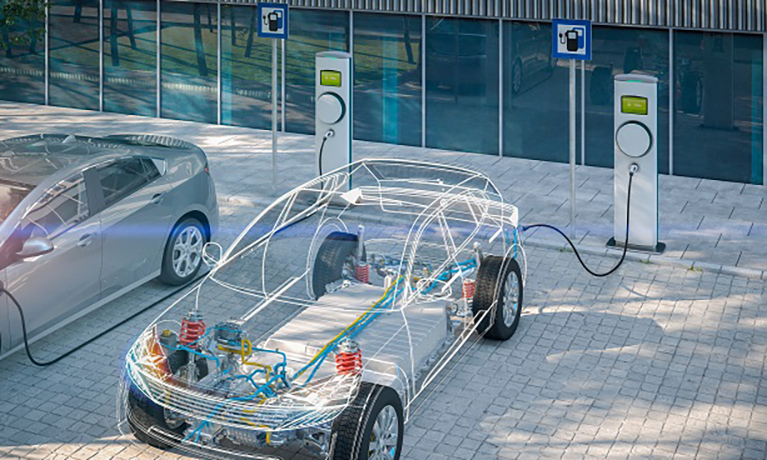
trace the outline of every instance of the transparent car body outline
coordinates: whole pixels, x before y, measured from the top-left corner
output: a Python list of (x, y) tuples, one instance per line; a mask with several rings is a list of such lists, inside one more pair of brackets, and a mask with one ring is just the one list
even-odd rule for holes
[[(142, 366), (130, 365), (130, 356), (149, 332), (153, 333), (163, 317), (194, 293), (194, 310), (200, 308), (202, 287), (209, 281), (226, 289), (261, 300), (239, 317), (246, 323), (277, 301), (300, 308), (293, 317), (314, 306), (315, 302), (286, 294), (300, 281), (305, 279), (305, 291), (315, 298), (312, 288), (313, 264), (323, 237), (332, 230), (350, 233), (348, 223), (341, 218), (350, 210), (364, 210), (366, 206), (379, 209), (383, 214), (393, 214), (392, 222), (407, 225), (408, 231), (404, 238), (374, 238), (364, 243), (391, 240), (403, 245), (395, 272), (404, 279), (403, 289), (396, 291), (383, 314), (400, 314), (403, 325), (388, 341), (404, 330), (410, 347), (409, 369), (405, 371), (395, 362), (383, 361), (390, 371), (383, 372), (367, 369), (358, 378), (327, 380), (327, 386), (358, 385), (363, 380), (398, 386), (405, 422), (409, 421), (412, 406), (474, 335), (481, 322), (495, 310), (495, 304), (479, 314), (470, 316), (460, 334), (450, 339), (430, 360), (426, 375), (420, 375), (422, 369), (417, 369), (413, 351), (413, 333), (407, 313), (409, 306), (440, 302), (453, 296), (452, 284), (476, 273), (478, 264), (464, 270), (458, 255), (475, 249), (468, 247), (485, 227), (497, 229), (488, 242), (500, 238), (503, 257), (523, 260), (522, 283), (526, 277), (525, 253), (517, 234), (518, 210), (506, 202), (488, 176), (467, 169), (409, 160), (363, 160), (329, 173), (306, 183), (283, 195), (256, 216), (222, 255), (202, 281), (170, 306), (147, 328), (128, 354), (125, 373), (128, 379), (155, 402), (167, 408), (176, 392), (194, 402), (187, 407), (173, 406), (172, 411), (197, 420), (205, 409), (198, 401), (203, 395), (199, 391), (153, 382), (162, 388), (166, 401), (152, 399), (153, 390), (144, 383), (145, 375), (132, 375)], [(312, 235), (303, 273), (288, 279), (274, 289), (270, 289), (266, 280), (268, 254), (275, 235), (316, 214), (319, 221)], [(457, 184), (446, 184), (441, 181), (409, 180), (405, 178), (377, 180), (377, 186), (358, 186), (358, 202), (346, 201), (346, 205), (329, 214), (331, 202), (347, 195), (345, 186), (360, 170), (377, 179), (376, 165), (426, 168), (433, 172), (465, 174), (466, 178)], [(449, 256), (429, 277), (421, 278), (412, 285), (419, 250), (427, 245), (423, 234), (436, 222), (440, 230), (443, 248)], [(216, 276), (228, 266), (260, 249), (264, 252), (261, 261), (260, 290), (231, 284)], [(355, 401), (356, 391), (351, 390), (338, 406), (301, 406), (304, 411), (327, 410), (331, 415), (319, 421), (309, 416), (295, 425), (279, 426), (251, 423), (253, 431), (266, 431), (271, 434), (299, 430), (330, 423)], [(216, 407), (223, 405), (220, 411), (229, 414), (253, 401), (233, 401), (231, 397), (204, 396), (216, 403), (211, 415), (202, 419), (201, 426), (214, 419), (216, 426), (248, 429), (225, 418), (215, 418)], [(241, 248), (240, 246), (257, 225), (279, 206), (283, 206), (267, 233)], [(315, 193), (318, 197), (313, 204), (293, 215), (294, 208), (301, 192)], [(471, 233), (456, 243), (451, 226), (452, 220), (473, 226)], [(444, 214), (458, 203), (464, 203), (470, 217), (460, 219), (452, 215), (449, 222)], [(407, 204), (397, 196), (427, 200), (418, 212), (403, 208)], [(365, 356), (365, 367), (371, 367), (386, 347), (387, 341), (374, 354)], [(258, 410), (273, 409), (278, 411), (288, 406), (272, 406), (266, 397)], [(288, 318), (261, 336), (270, 336), (293, 319)], [(338, 313), (365, 310), (369, 305), (362, 305), (359, 310), (346, 306), (337, 308)], [(459, 268), (448, 280), (438, 280), (445, 273), (450, 273), (454, 266)], [(438, 192), (419, 190), (417, 186), (447, 189)], [(468, 185), (477, 179), (486, 185), (481, 189)], [(181, 446), (196, 450), (196, 446), (188, 446), (186, 437)], [(507, 227), (513, 228), (514, 238), (512, 243)], [(336, 439), (330, 439), (330, 456)], [(332, 313), (334, 309), (324, 304), (323, 309)], [(430, 293), (435, 284), (440, 294)], [(313, 391), (327, 390), (323, 387), (311, 387)], [(123, 403), (121, 421), (127, 412)], [(168, 322), (178, 329), (180, 322)], [(419, 208), (418, 203), (411, 201), (412, 207)], [(293, 395), (291, 390), (279, 396)], [(250, 458), (268, 458), (252, 454)], [(217, 451), (206, 444), (206, 450)], [(425, 286), (432, 286), (424, 293)]]

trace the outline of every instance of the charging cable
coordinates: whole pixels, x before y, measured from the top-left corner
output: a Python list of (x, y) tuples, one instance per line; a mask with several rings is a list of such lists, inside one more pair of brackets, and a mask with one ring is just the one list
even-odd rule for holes
[(26, 353), (30, 361), (35, 365), (41, 367), (49, 366), (56, 363), (69, 356), (91, 343), (109, 333), (161, 303), (176, 295), (191, 285), (202, 279), (208, 273), (201, 275), (158, 300), (98, 334), (56, 358), (49, 361), (41, 362), (34, 358), (31, 352), (29, 344), (25, 318), (23, 310), (20, 304), (13, 294), (6, 289), (2, 282), (0, 282), (0, 295), (5, 294), (17, 308), (21, 321), (24, 345)]
[(335, 135), (335, 130), (329, 129), (323, 137), (319, 151), (318, 160), (319, 172), (319, 176), (322, 176), (323, 174), (322, 162), (324, 147), (327, 140)]
[(629, 169), (628, 194), (627, 192), (626, 230), (623, 251), (620, 259), (616, 265), (606, 272), (598, 273), (589, 268), (585, 263), (576, 247), (570, 238), (560, 229), (548, 224), (535, 224), (527, 226), (521, 226), (522, 233), (534, 228), (545, 228), (550, 229), (560, 234), (569, 244), (581, 265), (590, 275), (597, 277), (605, 277), (615, 272), (622, 264), (625, 260), (628, 247), (631, 202), (631, 196), (633, 177), (640, 167), (634, 162)]

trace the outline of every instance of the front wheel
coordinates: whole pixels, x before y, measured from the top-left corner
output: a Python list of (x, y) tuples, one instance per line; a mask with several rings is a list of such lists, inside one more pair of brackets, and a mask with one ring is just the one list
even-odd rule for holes
[(497, 340), (508, 340), (515, 332), (520, 321), (523, 298), (523, 288), (521, 270), (518, 263), (515, 259), (497, 256), (487, 256), (482, 261), (476, 276), (475, 291), (472, 304), (474, 318), (486, 314), (480, 322), (477, 329), (479, 334), (486, 338)]
[(363, 382), (356, 398), (335, 421), (333, 425), (333, 435), (334, 441), (330, 459), (335, 460), (398, 460), (401, 454), (404, 428), (403, 407), (399, 396), (393, 388)]
[(178, 286), (186, 284), (196, 277), (202, 263), (203, 247), (206, 241), (204, 226), (196, 219), (188, 218), (179, 222), (174, 228), (166, 244), (164, 252), (160, 281), (166, 284)]

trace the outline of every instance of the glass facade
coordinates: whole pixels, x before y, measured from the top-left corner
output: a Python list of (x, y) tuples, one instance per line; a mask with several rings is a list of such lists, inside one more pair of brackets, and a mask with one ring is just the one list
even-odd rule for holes
[(354, 135), (356, 139), (407, 145), (421, 145), (422, 87), (421, 19), (417, 16), (384, 15), (372, 14), (356, 14), (354, 18), (354, 105)]
[(614, 76), (634, 72), (640, 72), (652, 75), (658, 78), (658, 134), (657, 145), (659, 168), (659, 173), (669, 173), (669, 38), (668, 31), (611, 27), (593, 27), (593, 59), (586, 65), (586, 98), (585, 102), (586, 124), (586, 165), (612, 168), (614, 160), (614, 116), (613, 112), (614, 84)]
[[(285, 43), (285, 60), (278, 58), (280, 85), (284, 77), (285, 131), (308, 134), (314, 133), (315, 53), (328, 50), (354, 51), (354, 139), (558, 162), (568, 162), (568, 62), (551, 58), (551, 24), (542, 22), (370, 13), (294, 8), (290, 9), (290, 37)], [(271, 129), (271, 40), (257, 37), (257, 6), (154, 0), (52, 0), (49, 12), (48, 50), (42, 35), (24, 43), (13, 43), (14, 36), (34, 29), (44, 31), (44, 22), (22, 21), (3, 31), (0, 41), (0, 100), (45, 103), (58, 106), (213, 123)], [(764, 35), (607, 26), (593, 27), (593, 59), (585, 64), (584, 81), (578, 65), (578, 133), (579, 164), (609, 168), (613, 167), (613, 130), (614, 76), (637, 71), (658, 77), (658, 152), (660, 173), (764, 185)], [(585, 139), (580, 139), (580, 120), (585, 124)], [(45, 88), (46, 53), (49, 72)], [(157, 30), (159, 7), (161, 30)]]
[(426, 147), (492, 154), (498, 154), (499, 146), (499, 29), (497, 21), (429, 17), (426, 21)]
[(157, 59), (156, 50), (157, 19), (156, 3), (148, 0), (133, 1), (115, 0), (105, 0), (103, 12), (104, 62), (103, 107), (105, 111), (146, 116), (156, 116), (157, 81), (156, 68)]
[(329, 50), (348, 51), (349, 27), (349, 18), (346, 12), (295, 9), (290, 11), (290, 38), (286, 42), (285, 84), (286, 98), (286, 130), (299, 133), (313, 134), (315, 130), (314, 117), (315, 84), (314, 75), (316, 53)]
[[(45, 55), (43, 35), (44, 31), (44, 23), (40, 21), (20, 21), (4, 33), (0, 38), (4, 44), (0, 49), (0, 99), (19, 102), (44, 103), (45, 65), (44, 59)], [(6, 1), (0, 1), (0, 7), (4, 5)], [(3, 13), (0, 8), (0, 17)]]
[(161, 44), (161, 115), (167, 118), (210, 123), (217, 123), (217, 9), (216, 4), (163, 2), (161, 6), (162, 21)]
[(272, 44), (270, 39), (258, 38), (257, 33), (257, 8), (249, 6), (222, 6), (222, 52), (221, 56), (222, 96), (222, 124), (271, 129), (271, 94)]
[(49, 101), (51, 105), (93, 110), (99, 110), (100, 82), (100, 62), (99, 4), (98, 0), (52, 0), (49, 15)]
[(504, 28), (503, 135), (503, 155), (507, 156), (550, 161), (567, 162), (569, 158), (568, 110), (568, 74), (567, 62), (561, 62), (551, 57), (551, 28), (550, 24), (506, 22)]
[(736, 35), (724, 33), (674, 32), (675, 55), (674, 68), (675, 81), (674, 152), (674, 173), (680, 175), (758, 184), (764, 184), (763, 171), (763, 40), (761, 36)]

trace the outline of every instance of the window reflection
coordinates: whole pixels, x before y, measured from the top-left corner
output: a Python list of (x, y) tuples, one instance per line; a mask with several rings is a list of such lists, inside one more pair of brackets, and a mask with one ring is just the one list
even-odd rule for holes
[(105, 0), (104, 5), (104, 111), (149, 116), (155, 116), (156, 112), (156, 3), (149, 1)]
[(446, 18), (427, 18), (426, 57), (427, 134), (426, 143), (430, 147), (493, 154), (498, 154), (498, 93), (499, 56), (498, 23), (494, 21)]
[(49, 20), (50, 48), (49, 52), (50, 84), (49, 96), (51, 105), (94, 110), (99, 110), (99, 4), (97, 0), (53, 0)]
[(163, 117), (184, 120), (212, 123), (217, 123), (217, 13), (215, 4), (163, 2), (162, 6), (161, 61), (161, 108)]
[[(23, 20), (13, 25), (3, 29), (3, 33), (0, 39), (4, 43), (0, 50), (0, 99), (11, 101), (44, 104), (44, 72), (45, 68), (44, 57), (44, 27), (43, 21)], [(5, 5), (7, 1), (0, 1), (0, 8)], [(0, 9), (0, 18), (2, 14)]]
[(422, 55), (420, 47), (421, 35), (421, 17), (372, 14), (354, 14), (354, 73), (355, 77), (354, 96), (355, 109), (354, 118), (354, 135), (356, 139), (410, 145), (421, 145), (421, 77)]

